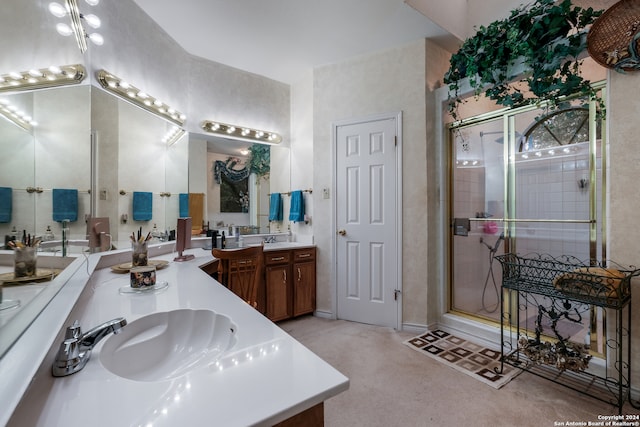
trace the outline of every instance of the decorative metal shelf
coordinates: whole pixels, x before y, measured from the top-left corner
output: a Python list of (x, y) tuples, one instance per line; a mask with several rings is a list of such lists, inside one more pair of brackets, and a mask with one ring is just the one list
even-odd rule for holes
[(576, 257), (564, 256), (556, 258), (545, 254), (530, 254), (525, 257), (514, 254), (506, 254), (494, 257), (502, 264), (503, 272), (502, 287), (508, 289), (534, 293), (560, 299), (564, 298), (602, 307), (618, 309), (623, 307), (630, 302), (631, 296), (630, 282), (632, 277), (640, 275), (640, 269), (624, 269), (612, 267), (606, 268), (592, 265), (579, 261)]
[[(502, 372), (505, 363), (562, 385), (618, 407), (620, 414), (627, 399), (634, 408), (640, 408), (630, 397), (631, 349), (631, 280), (640, 274), (640, 270), (634, 268), (602, 267), (591, 262), (585, 263), (572, 256), (553, 257), (546, 254), (529, 254), (525, 256), (506, 254), (495, 257), (502, 265), (502, 288), (510, 292), (501, 292), (501, 333), (502, 363), (498, 373)], [(593, 356), (587, 343), (572, 341), (570, 334), (562, 334), (557, 327), (559, 321), (568, 321), (582, 326), (583, 315), (594, 306), (612, 312), (606, 316), (614, 321), (614, 326), (609, 329), (614, 336), (605, 336), (604, 366), (590, 368), (589, 363)], [(543, 336), (543, 330), (550, 325), (543, 325), (543, 319), (549, 319), (554, 336)], [(536, 312), (534, 330), (530, 329), (528, 314), (530, 310)], [(527, 320), (522, 324), (521, 311)]]

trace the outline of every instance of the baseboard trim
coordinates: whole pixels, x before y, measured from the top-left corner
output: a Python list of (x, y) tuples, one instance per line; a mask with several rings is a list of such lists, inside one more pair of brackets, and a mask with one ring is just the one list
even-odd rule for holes
[(333, 320), (336, 320), (336, 317), (333, 312), (328, 311), (316, 310), (315, 310), (313, 314), (315, 316), (321, 318)]
[(426, 331), (430, 329), (431, 328), (427, 325), (423, 324), (411, 323), (404, 323), (401, 325), (402, 331), (411, 332), (417, 334), (419, 334)]

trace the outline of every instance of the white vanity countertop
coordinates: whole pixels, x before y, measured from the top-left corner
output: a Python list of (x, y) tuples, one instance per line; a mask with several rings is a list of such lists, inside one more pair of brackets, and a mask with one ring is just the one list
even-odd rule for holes
[[(106, 339), (95, 347), (91, 358), (83, 370), (68, 377), (54, 378), (50, 372), (54, 347), (49, 353), (10, 421), (8, 426), (49, 426), (53, 425), (76, 426), (213, 426), (273, 425), (348, 389), (348, 379), (198, 268), (212, 259), (210, 252), (198, 248), (189, 250), (197, 258), (184, 263), (172, 262), (175, 252), (157, 258), (171, 261), (169, 266), (156, 272), (158, 282), (166, 281), (170, 286), (155, 293), (143, 294), (120, 294), (119, 289), (128, 285), (129, 275), (113, 273), (109, 267), (95, 271), (90, 278), (85, 291), (68, 320), (70, 324), (76, 317), (85, 331), (110, 319), (124, 317), (130, 322), (151, 313), (182, 308), (209, 309), (229, 317), (237, 327), (235, 346), (221, 358), (227, 368), (220, 370), (213, 365), (202, 367), (174, 380), (147, 382), (124, 379), (106, 370), (100, 361), (100, 351)], [(245, 355), (249, 352), (256, 354), (263, 345), (266, 349), (265, 355), (248, 360)], [(60, 342), (58, 338), (54, 344), (56, 350)]]

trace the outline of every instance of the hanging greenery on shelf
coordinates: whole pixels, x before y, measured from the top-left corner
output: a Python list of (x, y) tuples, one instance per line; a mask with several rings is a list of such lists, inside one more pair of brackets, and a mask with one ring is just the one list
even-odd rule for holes
[[(580, 68), (582, 62), (579, 58), (586, 50), (586, 30), (602, 12), (573, 6), (570, 0), (564, 0), (557, 3), (553, 0), (537, 0), (532, 4), (514, 9), (507, 19), (495, 21), (486, 27), (481, 26), (473, 37), (466, 40), (450, 60), (450, 67), (443, 80), (449, 87), (449, 112), (458, 120), (458, 107), (464, 100), (460, 94), (462, 80), (467, 78), (476, 96), (483, 93), (498, 104), (507, 107), (516, 107), (548, 101), (551, 107), (558, 107), (564, 97), (579, 94), (597, 100), (596, 94), (589, 81), (581, 77)], [(525, 72), (519, 76), (515, 75), (517, 68)]]
[(259, 177), (263, 177), (264, 179), (268, 179), (270, 170), (270, 146), (263, 144), (253, 144), (250, 148), (249, 169)]

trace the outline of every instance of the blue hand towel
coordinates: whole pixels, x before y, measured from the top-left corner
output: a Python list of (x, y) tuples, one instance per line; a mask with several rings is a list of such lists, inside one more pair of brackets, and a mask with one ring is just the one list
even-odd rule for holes
[(52, 214), (53, 220), (57, 222), (68, 221), (73, 222), (77, 221), (78, 215), (78, 189), (52, 189), (52, 198), (53, 210)]
[(282, 198), (280, 193), (272, 193), (270, 196), (269, 217), (269, 221), (283, 221), (283, 215)]
[(179, 216), (180, 218), (184, 218), (189, 217), (189, 194), (187, 193), (180, 193), (179, 196)]
[(0, 223), (7, 223), (11, 222), (12, 212), (12, 188), (8, 187), (0, 187)]
[(133, 192), (133, 221), (147, 221), (152, 219), (152, 192)]
[(291, 200), (289, 220), (295, 222), (304, 222), (304, 214), (305, 216), (303, 194), (301, 190), (291, 191)]

